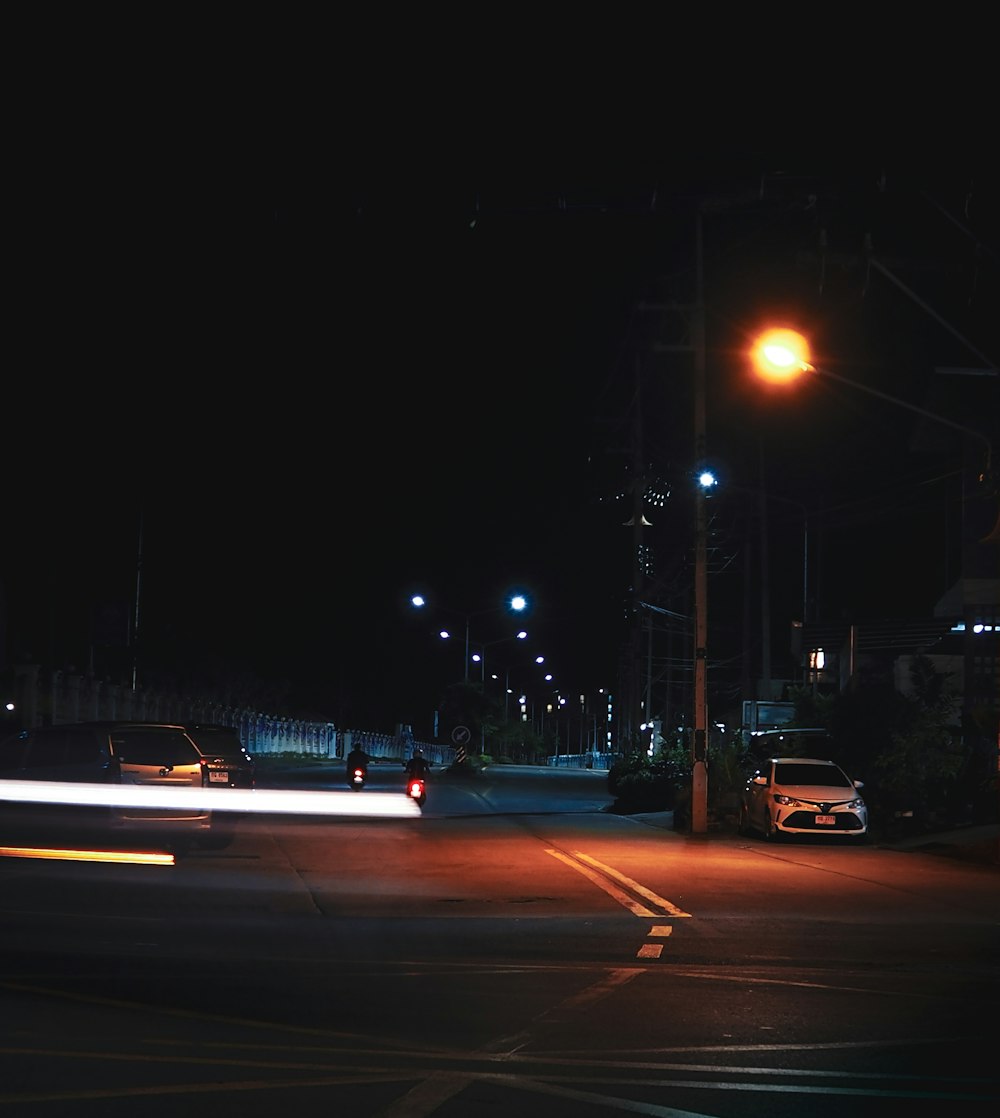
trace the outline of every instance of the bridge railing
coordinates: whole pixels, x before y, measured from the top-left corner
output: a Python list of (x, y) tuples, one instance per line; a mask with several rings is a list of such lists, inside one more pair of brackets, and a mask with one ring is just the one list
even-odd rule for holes
[(397, 735), (339, 729), (331, 722), (290, 719), (219, 701), (215, 698), (139, 689), (74, 673), (42, 671), (39, 665), (18, 665), (14, 671), (13, 692), (9, 699), (14, 705), (14, 717), (7, 720), (12, 729), (71, 722), (107, 720), (120, 721), (203, 722), (234, 728), (251, 755), (293, 753), (333, 759), (346, 757), (353, 744), (359, 744), (372, 758), (405, 760), (419, 744), (431, 764), (450, 764), (455, 755), (452, 749), (432, 743), (415, 742), (410, 734)]
[(548, 767), (566, 767), (577, 768), (610, 769), (616, 755), (609, 753), (600, 753), (588, 751), (584, 753), (551, 755), (547, 758)]

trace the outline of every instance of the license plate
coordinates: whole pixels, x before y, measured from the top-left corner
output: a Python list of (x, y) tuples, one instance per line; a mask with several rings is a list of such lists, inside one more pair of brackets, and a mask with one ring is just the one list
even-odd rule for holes
[(229, 783), (229, 776), (228, 772), (222, 771), (209, 771), (209, 783)]
[(833, 815), (815, 815), (815, 824), (818, 826), (834, 826), (836, 823), (836, 817)]

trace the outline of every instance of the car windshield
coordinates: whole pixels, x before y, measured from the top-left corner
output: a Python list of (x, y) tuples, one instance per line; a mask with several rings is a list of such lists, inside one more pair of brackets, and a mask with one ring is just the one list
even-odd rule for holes
[(208, 756), (227, 757), (246, 760), (245, 751), (237, 734), (225, 729), (195, 727), (191, 734), (202, 754)]
[(775, 783), (784, 786), (820, 786), (842, 788), (851, 787), (850, 783), (842, 772), (837, 767), (815, 765), (800, 763), (784, 763), (775, 766)]

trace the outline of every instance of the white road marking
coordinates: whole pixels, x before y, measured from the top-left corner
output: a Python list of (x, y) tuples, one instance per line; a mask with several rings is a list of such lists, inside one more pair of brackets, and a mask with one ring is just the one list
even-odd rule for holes
[[(618, 871), (579, 851), (572, 851), (572, 857), (550, 848), (547, 852), (578, 871), (634, 914), (644, 918), (661, 916), (690, 917), (689, 914)], [(639, 947), (636, 957), (642, 959), (660, 959), (663, 949), (663, 943), (646, 943)], [(660, 911), (656, 911), (641, 904), (609, 881), (609, 876), (636, 894), (655, 904)], [(672, 933), (672, 926), (656, 924), (650, 930), (649, 937), (668, 938)]]

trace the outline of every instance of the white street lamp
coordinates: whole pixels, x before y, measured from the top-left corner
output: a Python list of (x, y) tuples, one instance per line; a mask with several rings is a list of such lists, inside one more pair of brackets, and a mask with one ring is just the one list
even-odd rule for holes
[[(504, 606), (473, 612), (455, 611), (437, 604), (437, 608), (464, 618), (465, 622), (465, 681), (469, 680), (469, 663), (470, 627), (472, 618), (502, 611), (508, 609), (514, 612), (522, 612), (528, 608), (528, 599), (523, 595), (515, 593)], [(414, 594), (410, 600), (412, 605), (416, 608), (422, 608), (428, 605), (427, 599), (419, 594)], [(443, 629), (440, 634), (444, 640), (451, 635)]]

